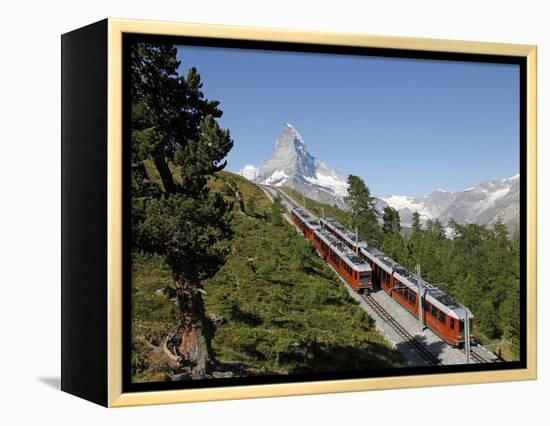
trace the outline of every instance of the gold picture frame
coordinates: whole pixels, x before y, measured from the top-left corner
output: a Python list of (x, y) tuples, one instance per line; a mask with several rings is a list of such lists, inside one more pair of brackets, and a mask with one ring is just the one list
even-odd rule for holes
[[(118, 19), (109, 18), (105, 21), (107, 53), (106, 63), (107, 99), (106, 156), (106, 290), (106, 398), (102, 403), (110, 407), (282, 396), (435, 386), (526, 380), (534, 380), (537, 376), (536, 306), (537, 254), (537, 53), (536, 46), (513, 44), (349, 34), (212, 25)], [(526, 310), (527, 325), (526, 344), (526, 368), (488, 371), (348, 379), (324, 381), (283, 383), (173, 390), (158, 390), (138, 392), (124, 392), (122, 379), (123, 353), (123, 266), (123, 173), (122, 169), (123, 115), (123, 35), (133, 33), (176, 37), (183, 36), (238, 40), (312, 44), (319, 45), (366, 47), (385, 49), (400, 49), (431, 52), (512, 56), (526, 59), (526, 95), (527, 217), (526, 239), (527, 243)], [(68, 384), (65, 390), (77, 394)]]

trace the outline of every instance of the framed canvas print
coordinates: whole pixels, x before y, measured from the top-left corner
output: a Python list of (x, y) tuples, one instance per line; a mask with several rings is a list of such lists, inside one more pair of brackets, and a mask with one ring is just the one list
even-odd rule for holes
[(526, 45), (419, 39), (109, 19), (62, 35), (62, 390), (106, 406), (117, 406), (536, 379), (536, 47)]

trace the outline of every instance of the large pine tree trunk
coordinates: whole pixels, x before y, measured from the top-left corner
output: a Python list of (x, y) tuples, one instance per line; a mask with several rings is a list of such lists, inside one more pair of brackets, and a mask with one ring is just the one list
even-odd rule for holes
[(160, 176), (166, 193), (171, 194), (176, 192), (176, 189), (172, 175), (172, 174), (166, 161), (162, 155), (164, 154), (158, 154), (154, 159), (154, 163)]
[(193, 284), (187, 279), (181, 275), (176, 278), (176, 286), (178, 305), (180, 313), (180, 323), (177, 335), (181, 340), (179, 344), (179, 354), (182, 358), (182, 366), (188, 368), (191, 374), (202, 375), (206, 374), (212, 363), (213, 359), (211, 352), (211, 333), (209, 320), (206, 318), (203, 300), (201, 294)]

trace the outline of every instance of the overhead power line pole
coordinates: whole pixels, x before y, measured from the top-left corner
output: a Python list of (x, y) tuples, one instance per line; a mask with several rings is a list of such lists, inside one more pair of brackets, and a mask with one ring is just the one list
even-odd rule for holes
[(468, 311), (466, 308), (464, 308), (465, 312), (464, 328), (465, 350), (466, 360), (466, 364), (470, 364), (470, 353), (470, 323)]
[(416, 267), (417, 282), (418, 292), (418, 314), (420, 326), (420, 330), (422, 333), (424, 329), (423, 320), (423, 311), (422, 290), (423, 288), (421, 274), (420, 264), (417, 264)]

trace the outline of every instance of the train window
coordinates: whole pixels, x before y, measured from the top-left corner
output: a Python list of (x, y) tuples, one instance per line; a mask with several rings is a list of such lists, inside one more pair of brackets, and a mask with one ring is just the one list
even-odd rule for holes
[(409, 292), (408, 288), (404, 288), (403, 291), (403, 297), (406, 299), (408, 299)]
[(462, 333), (463, 333), (464, 329), (464, 321), (459, 321), (459, 332)]
[(430, 303), (429, 303), (425, 301), (423, 307), (423, 309), (427, 312), (429, 312), (431, 310), (431, 306)]
[(410, 303), (413, 305), (417, 304), (416, 303), (416, 294), (413, 292), (411, 292), (410, 295)]
[(431, 313), (434, 318), (437, 318), (437, 314), (438, 310), (435, 306), (432, 305), (431, 309)]
[(450, 328), (454, 330), (455, 325), (455, 321), (454, 319), (450, 319)]
[(444, 324), (446, 321), (446, 314), (444, 312), (440, 311), (439, 314), (439, 321)]

